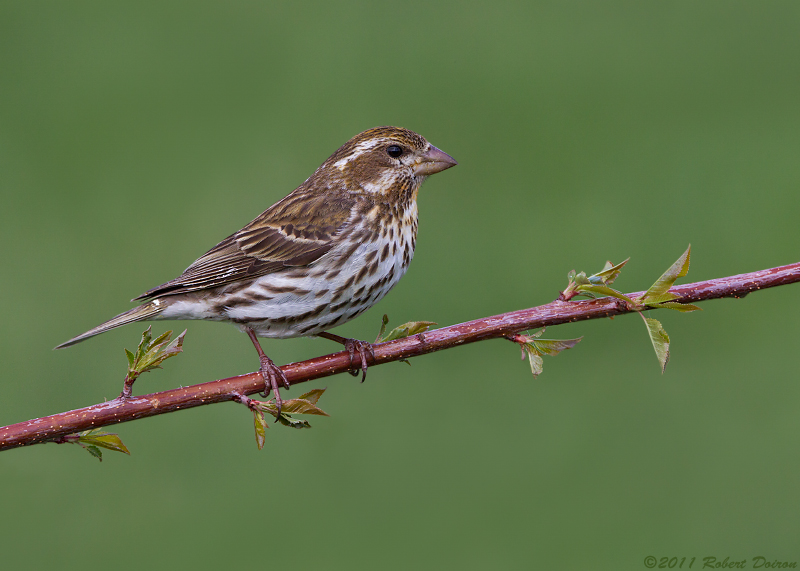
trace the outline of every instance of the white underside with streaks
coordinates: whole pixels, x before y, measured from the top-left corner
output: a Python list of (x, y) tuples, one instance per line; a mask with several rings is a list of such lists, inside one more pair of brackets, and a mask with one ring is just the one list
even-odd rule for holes
[[(201, 319), (232, 322), (252, 328), (259, 337), (284, 338), (313, 335), (343, 324), (372, 306), (385, 296), (406, 272), (414, 251), (417, 212), (416, 201), (412, 201), (403, 216), (410, 222), (402, 225), (404, 231), (398, 236), (360, 245), (343, 264), (338, 275), (332, 279), (316, 274), (323, 271), (321, 266), (328, 266), (349, 249), (349, 244), (340, 244), (308, 267), (308, 275), (301, 277), (292, 276), (293, 270), (277, 272), (260, 277), (249, 286), (236, 292), (233, 299), (244, 300), (249, 295), (271, 295), (273, 299), (233, 303), (225, 308), (222, 315), (215, 313), (212, 292), (199, 292), (179, 298), (162, 298), (168, 305), (156, 319)], [(339, 295), (339, 291), (361, 271), (374, 250), (372, 264), (379, 263), (377, 271), (359, 281), (355, 281)], [(290, 288), (301, 292), (272, 293), (269, 288)], [(381, 262), (381, 252), (388, 241), (390, 250), (389, 255)], [(306, 313), (314, 314), (299, 320), (289, 319)], [(409, 251), (408, 260), (404, 259), (405, 250)], [(373, 285), (382, 281), (380, 288)], [(392, 255), (392, 242), (396, 253)]]

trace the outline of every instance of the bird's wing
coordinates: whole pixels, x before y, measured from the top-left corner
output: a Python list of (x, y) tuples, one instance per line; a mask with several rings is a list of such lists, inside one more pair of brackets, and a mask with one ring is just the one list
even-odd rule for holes
[(138, 300), (213, 288), (242, 280), (251, 279), (289, 267), (309, 265), (329, 251), (340, 236), (346, 233), (355, 207), (355, 201), (348, 198), (330, 198), (305, 194), (293, 194), (271, 207), (240, 231), (226, 238), (189, 266), (181, 276), (148, 291), (134, 299)]

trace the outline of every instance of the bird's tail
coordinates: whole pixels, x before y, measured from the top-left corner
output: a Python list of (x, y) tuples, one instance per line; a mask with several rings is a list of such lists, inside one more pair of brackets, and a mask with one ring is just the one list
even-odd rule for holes
[(166, 305), (155, 300), (122, 313), (100, 325), (57, 346), (55, 349), (59, 349), (71, 346), (84, 340), (125, 324), (151, 319), (158, 315), (165, 309)]

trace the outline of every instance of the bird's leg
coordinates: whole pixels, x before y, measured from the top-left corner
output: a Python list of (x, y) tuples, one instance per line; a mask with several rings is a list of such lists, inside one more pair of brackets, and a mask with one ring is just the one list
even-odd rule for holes
[[(374, 349), (371, 343), (350, 338), (346, 338), (326, 332), (318, 333), (317, 336), (334, 341), (343, 345), (348, 352), (350, 357), (351, 366), (354, 366), (355, 352), (358, 351), (360, 358), (360, 362), (362, 373), (362, 383), (365, 380), (368, 366), (367, 353), (374, 360), (375, 358)], [(350, 371), (353, 376), (357, 376), (358, 373), (356, 369)]]
[(260, 372), (265, 382), (264, 397), (268, 396), (270, 389), (273, 391), (278, 411), (278, 418), (281, 412), (283, 402), (280, 396), (278, 388), (278, 378), (280, 377), (286, 389), (291, 388), (288, 380), (282, 370), (274, 364), (272, 360), (265, 354), (258, 340), (254, 331), (249, 327), (244, 328), (250, 338), (259, 355), (260, 361)]

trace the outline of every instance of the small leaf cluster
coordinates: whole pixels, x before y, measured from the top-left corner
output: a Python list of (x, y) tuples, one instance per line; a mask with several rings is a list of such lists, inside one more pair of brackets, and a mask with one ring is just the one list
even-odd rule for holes
[(618, 298), (628, 302), (633, 302), (629, 298), (620, 292), (609, 287), (616, 279), (620, 275), (621, 270), (630, 258), (627, 259), (616, 265), (612, 265), (611, 261), (607, 261), (603, 269), (599, 272), (588, 277), (585, 272), (576, 273), (575, 269), (568, 273), (568, 286), (561, 294), (559, 299), (563, 301), (567, 301), (577, 296), (584, 296), (592, 298), (596, 298), (602, 296), (609, 296)]
[(278, 423), (295, 429), (311, 428), (310, 422), (303, 420), (296, 419), (286, 413), (330, 416), (317, 406), (317, 401), (326, 389), (315, 389), (302, 395), (298, 398), (284, 401), (280, 412), (273, 400), (265, 401), (259, 401), (240, 396), (239, 401), (247, 405), (253, 413), (256, 440), (259, 451), (263, 448), (265, 442), (266, 430), (269, 426), (265, 418), (265, 413), (272, 415)]
[(130, 455), (130, 453), (117, 434), (102, 432), (97, 429), (95, 429), (69, 435), (55, 441), (58, 443), (72, 443), (77, 444), (99, 460), (102, 461), (102, 453), (101, 448), (121, 452)]
[(167, 331), (153, 340), (151, 334), (151, 326), (144, 332), (135, 353), (125, 349), (128, 362), (128, 374), (126, 378), (126, 383), (132, 383), (139, 375), (157, 368), (167, 359), (181, 353), (186, 330), (170, 342), (172, 331)]
[(522, 360), (527, 355), (529, 359), (532, 373), (535, 379), (543, 370), (543, 355), (554, 356), (564, 350), (572, 348), (580, 342), (582, 338), (563, 340), (559, 340), (539, 339), (545, 330), (544, 328), (530, 335), (517, 334), (509, 338), (520, 345), (522, 352)]
[(669, 349), (670, 339), (660, 322), (654, 318), (646, 317), (641, 313), (646, 310), (663, 308), (684, 312), (700, 310), (701, 308), (695, 305), (676, 302), (678, 295), (668, 292), (677, 279), (686, 276), (689, 270), (691, 245), (681, 256), (643, 295), (633, 298), (625, 295), (610, 286), (619, 275), (622, 268), (628, 261), (627, 259), (617, 265), (607, 262), (602, 271), (589, 277), (583, 272), (577, 273), (573, 270), (568, 275), (568, 286), (558, 298), (564, 302), (578, 296), (594, 298), (604, 295), (623, 300), (629, 310), (638, 312), (643, 319), (663, 373), (669, 360)]
[(432, 326), (437, 325), (437, 323), (429, 321), (418, 321), (408, 322), (397, 327), (386, 333), (386, 328), (389, 321), (388, 315), (384, 314), (382, 320), (382, 324), (378, 335), (376, 339), (375, 343), (382, 343), (404, 338), (426, 332)]
[[(127, 398), (131, 396), (133, 382), (142, 374), (158, 368), (165, 360), (182, 352), (182, 346), (186, 331), (171, 341), (172, 331), (167, 331), (153, 340), (151, 333), (151, 326), (142, 333), (142, 338), (135, 352), (125, 349), (128, 365), (127, 373), (124, 382), (121, 398)], [(131, 454), (117, 434), (102, 432), (91, 430), (69, 435), (53, 441), (59, 443), (77, 443), (95, 457), (102, 461), (102, 453), (100, 447)]]

